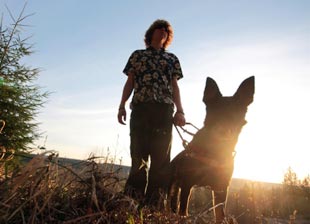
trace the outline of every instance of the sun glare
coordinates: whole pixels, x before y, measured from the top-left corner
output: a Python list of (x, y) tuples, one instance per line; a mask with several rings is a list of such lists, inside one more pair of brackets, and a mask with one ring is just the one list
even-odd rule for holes
[(298, 156), (297, 150), (303, 147), (295, 144), (295, 148), (290, 146), (290, 141), (285, 142), (285, 135), (284, 137), (280, 131), (274, 131), (272, 136), (267, 134), (265, 128), (259, 129), (260, 125), (253, 121), (253, 123), (249, 122), (248, 126), (245, 127), (240, 135), (236, 148), (237, 154), (235, 160), (235, 167), (233, 177), (240, 178), (251, 179), (249, 180), (277, 183), (283, 183), (284, 175), (290, 166), (297, 174), (300, 180), (306, 177), (309, 173), (309, 166), (307, 167), (306, 158)]
[(239, 139), (235, 149), (237, 152), (235, 159), (235, 167), (233, 177), (247, 179), (255, 181), (259, 181), (277, 183), (282, 183), (283, 172), (280, 167), (284, 165), (277, 161), (273, 159), (278, 157), (277, 156), (275, 151), (271, 150), (266, 151), (266, 149), (272, 147), (272, 145), (266, 138), (266, 141), (261, 141), (259, 136), (262, 136), (261, 130), (257, 130), (257, 125), (256, 127), (255, 122), (250, 119), (249, 123), (244, 127), (239, 137)]

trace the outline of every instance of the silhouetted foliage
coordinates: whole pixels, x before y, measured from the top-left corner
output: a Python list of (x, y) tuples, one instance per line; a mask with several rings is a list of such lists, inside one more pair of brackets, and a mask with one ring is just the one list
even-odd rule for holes
[(230, 194), (228, 201), (229, 212), (236, 217), (239, 224), (248, 223), (263, 223), (272, 220), (276, 222), (280, 220), (289, 220), (289, 218), (304, 219), (310, 221), (310, 197), (309, 175), (303, 180), (299, 180), (296, 173), (289, 167), (284, 176), (283, 184), (273, 185), (269, 186), (259, 182), (250, 182), (246, 183), (239, 189), (234, 189)]
[(40, 87), (34, 83), (39, 74), (39, 69), (28, 66), (23, 63), (24, 58), (32, 54), (32, 45), (28, 44), (29, 38), (23, 38), (22, 32), (26, 26), (22, 24), (28, 16), (23, 16), (24, 12), (24, 8), (16, 20), (8, 9), (13, 24), (5, 26), (2, 18), (0, 24), (0, 120), (4, 121), (5, 125), (0, 136), (0, 143), (1, 153), (7, 157), (14, 152), (25, 152), (29, 147), (40, 135), (38, 128), (38, 122), (35, 121), (39, 108), (43, 106), (44, 101), (47, 97), (48, 93), (42, 91)]

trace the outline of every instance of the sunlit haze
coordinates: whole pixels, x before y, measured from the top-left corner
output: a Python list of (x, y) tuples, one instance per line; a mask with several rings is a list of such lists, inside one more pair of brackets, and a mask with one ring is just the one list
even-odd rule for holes
[[(48, 150), (57, 150), (62, 157), (85, 159), (92, 153), (103, 156), (110, 155), (122, 160), (122, 164), (130, 165), (129, 140), (129, 118), (126, 126), (119, 125), (116, 118), (122, 90), (126, 77), (122, 71), (132, 51), (144, 48), (143, 36), (145, 31), (154, 20), (161, 18), (168, 20), (174, 28), (174, 41), (168, 50), (176, 54), (180, 60), (184, 76), (179, 82), (183, 106), (188, 121), (201, 128), (205, 115), (205, 108), (202, 99), (206, 78), (211, 77), (216, 81), (223, 95), (232, 96), (244, 78), (255, 75), (255, 91), (254, 102), (249, 106), (246, 118), (248, 122), (243, 129), (236, 147), (235, 168), (233, 177), (270, 182), (282, 182), (284, 173), (290, 166), (301, 180), (310, 173), (309, 158), (309, 145), (310, 109), (309, 105), (310, 89), (310, 2), (306, 0), (292, 1), (288, 0), (234, 1), (225, 0), (221, 1), (200, 0), (196, 1), (99, 1), (53, 0), (55, 1), (28, 1), (25, 14), (36, 13), (24, 22), (30, 26), (24, 28), (25, 35), (34, 35), (29, 41), (34, 44), (35, 54), (24, 60), (29, 66), (42, 68), (38, 82), (45, 90), (52, 92), (47, 103), (38, 116), (43, 137), (37, 141), (37, 145), (43, 145), (47, 136), (45, 145)], [(0, 6), (4, 24), (12, 24), (11, 19), (5, 5), (10, 9), (13, 15), (17, 17), (26, 1), (16, 0), (0, 0)], [(174, 129), (172, 158), (183, 149), (179, 136)], [(189, 140), (190, 136), (183, 136)]]

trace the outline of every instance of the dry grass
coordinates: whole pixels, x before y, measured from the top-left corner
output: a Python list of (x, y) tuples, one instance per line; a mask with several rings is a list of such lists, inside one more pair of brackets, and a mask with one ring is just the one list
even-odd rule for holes
[(165, 211), (159, 211), (147, 208), (138, 208), (138, 203), (134, 200), (121, 193), (123, 188), (124, 180), (119, 174), (119, 170), (109, 168), (103, 164), (97, 164), (95, 156), (78, 164), (78, 168), (74, 168), (62, 165), (58, 162), (58, 157), (52, 153), (46, 153), (35, 157), (17, 172), (10, 173), (7, 178), (3, 178), (3, 174), (4, 160), (0, 161), (0, 190), (1, 194), (0, 199), (0, 223), (106, 223), (127, 223), (131, 224), (136, 223), (211, 223), (212, 215), (201, 215), (183, 218)]

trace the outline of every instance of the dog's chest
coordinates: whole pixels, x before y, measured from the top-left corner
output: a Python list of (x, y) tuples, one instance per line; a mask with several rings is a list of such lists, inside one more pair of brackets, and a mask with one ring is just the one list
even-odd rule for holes
[(220, 184), (227, 184), (231, 178), (233, 170), (233, 160), (229, 161), (227, 160), (223, 161), (219, 161), (205, 156), (189, 152), (183, 151), (179, 156), (174, 162), (174, 167), (177, 179), (184, 184), (192, 186), (214, 186)]

